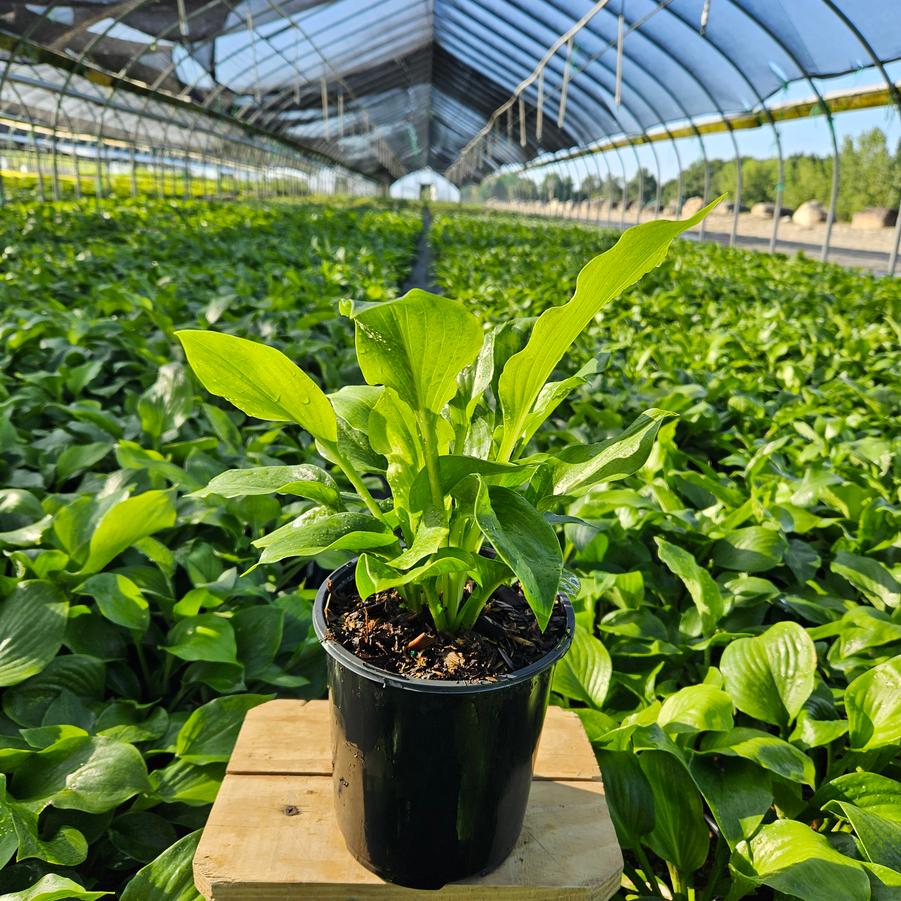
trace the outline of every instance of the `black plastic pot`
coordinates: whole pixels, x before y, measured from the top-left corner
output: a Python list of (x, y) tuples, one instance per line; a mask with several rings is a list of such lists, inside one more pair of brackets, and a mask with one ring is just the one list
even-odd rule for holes
[(570, 648), (574, 629), (574, 612), (568, 599), (563, 598), (567, 627), (556, 648), (535, 663), (491, 684), (406, 678), (371, 666), (328, 637), (324, 608), (329, 590), (339, 595), (354, 590), (354, 562), (335, 571), (318, 592), (313, 615), (315, 630), (327, 653), (332, 729), (334, 794), (337, 819), (349, 850), (363, 865), (388, 881), (415, 888), (438, 888), (447, 883), (492, 870), (508, 856), (519, 836), (530, 790), (534, 758), (546, 712), (554, 663)]

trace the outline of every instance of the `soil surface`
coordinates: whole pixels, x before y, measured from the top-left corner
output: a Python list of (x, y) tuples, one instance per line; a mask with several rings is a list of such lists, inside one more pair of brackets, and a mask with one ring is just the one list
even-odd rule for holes
[(490, 682), (536, 662), (555, 647), (566, 630), (566, 614), (558, 598), (545, 633), (541, 633), (533, 613), (518, 588), (502, 587), (488, 601), (473, 630), (454, 635), (445, 635), (437, 632), (427, 613), (414, 614), (403, 606), (395, 590), (385, 591), (363, 602), (354, 590), (344, 595), (330, 592), (324, 610), (330, 636), (360, 659), (383, 670), (412, 678), (477, 682)]

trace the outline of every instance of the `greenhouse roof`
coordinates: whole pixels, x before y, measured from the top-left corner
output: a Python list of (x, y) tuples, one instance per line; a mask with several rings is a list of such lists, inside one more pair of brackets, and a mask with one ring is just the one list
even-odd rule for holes
[(208, 132), (226, 128), (273, 138), (315, 152), (368, 175), (391, 179), (426, 166), (450, 173), (457, 182), (481, 177), (499, 166), (621, 135), (640, 135), (670, 123), (764, 108), (767, 99), (788, 83), (870, 68), (901, 57), (901, 21), (897, 0), (791, 0), (565, 0), (330, 0), (63, 0), (46, 5), (0, 0), (0, 31), (5, 35), (2, 116), (79, 132), (79, 122), (97, 120), (84, 109), (102, 103), (110, 133), (125, 140), (139, 133), (150, 143), (166, 129)]

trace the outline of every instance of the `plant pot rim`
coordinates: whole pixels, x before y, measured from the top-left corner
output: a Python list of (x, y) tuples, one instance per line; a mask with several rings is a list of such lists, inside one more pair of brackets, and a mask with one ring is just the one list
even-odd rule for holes
[(313, 625), (320, 643), (327, 654), (342, 665), (361, 677), (399, 689), (432, 694), (471, 694), (501, 690), (528, 680), (554, 665), (568, 650), (573, 640), (575, 629), (575, 613), (569, 597), (564, 592), (558, 593), (558, 600), (562, 603), (566, 619), (565, 628), (556, 646), (540, 658), (527, 666), (505, 675), (500, 676), (494, 681), (475, 681), (424, 679), (405, 676), (387, 671), (366, 662), (348, 650), (336, 640), (328, 637), (328, 628), (325, 618), (324, 607), (330, 583), (342, 582), (353, 572), (356, 562), (355, 558), (329, 574), (317, 591), (313, 609)]

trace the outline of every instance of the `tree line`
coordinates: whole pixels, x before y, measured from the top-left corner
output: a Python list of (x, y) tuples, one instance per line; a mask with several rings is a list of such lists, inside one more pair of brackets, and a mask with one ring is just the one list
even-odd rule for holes
[[(901, 199), (901, 140), (892, 152), (883, 129), (874, 128), (856, 137), (844, 137), (839, 153), (840, 187), (835, 213), (839, 219), (850, 219), (854, 212), (875, 206), (895, 208)], [(623, 196), (623, 178), (612, 173), (601, 176), (587, 175), (576, 184), (571, 174), (551, 172), (538, 179), (506, 172), (475, 187), (471, 199), (584, 201), (613, 199), (618, 205)], [(833, 174), (832, 157), (812, 154), (794, 154), (784, 159), (783, 208), (792, 209), (813, 198), (829, 206)], [(779, 183), (778, 158), (742, 157), (742, 204), (749, 206), (758, 202), (775, 202)], [(736, 187), (736, 160), (710, 159), (709, 164), (709, 197), (725, 192), (734, 198)], [(654, 204), (657, 192), (657, 179), (646, 167), (626, 182), (626, 195), (628, 203)], [(705, 165), (703, 160), (695, 160), (682, 171), (682, 198), (704, 195)], [(680, 180), (673, 178), (662, 184), (660, 193), (663, 206), (677, 202)]]

